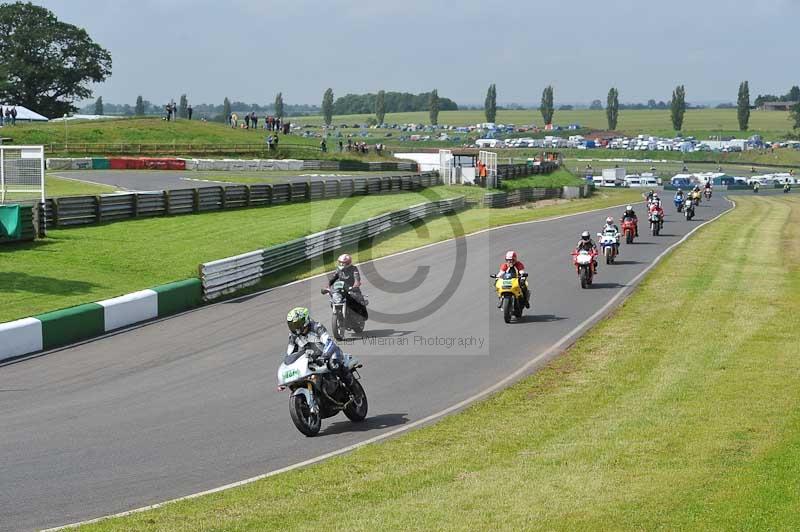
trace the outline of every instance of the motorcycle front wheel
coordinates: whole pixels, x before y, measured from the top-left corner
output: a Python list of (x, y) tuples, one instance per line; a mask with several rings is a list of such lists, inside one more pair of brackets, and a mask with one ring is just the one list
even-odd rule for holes
[(588, 267), (582, 267), (579, 274), (580, 280), (581, 288), (584, 289), (588, 288), (590, 281), (590, 275)]
[(345, 330), (344, 317), (340, 312), (334, 311), (332, 315), (332, 327), (334, 338), (337, 340), (342, 340), (345, 335)]
[(503, 297), (502, 307), (503, 315), (505, 323), (510, 323), (512, 314), (512, 304), (511, 297)]
[(633, 233), (630, 231), (629, 230), (626, 234), (626, 244), (632, 244), (633, 242)]
[(359, 381), (354, 379), (352, 384), (350, 390), (354, 398), (352, 402), (343, 410), (346, 417), (353, 422), (361, 422), (366, 418), (368, 409), (368, 403), (366, 395)]
[(321, 428), (321, 417), (317, 414), (312, 413), (304, 395), (294, 395), (290, 397), (290, 415), (293, 422), (297, 429), (306, 436), (310, 437), (318, 434)]

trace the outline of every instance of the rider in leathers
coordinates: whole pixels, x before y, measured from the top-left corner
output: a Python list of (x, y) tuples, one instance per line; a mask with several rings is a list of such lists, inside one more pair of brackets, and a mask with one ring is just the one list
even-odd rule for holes
[(627, 205), (626, 209), (621, 218), (621, 223), (624, 223), (625, 219), (628, 218), (632, 219), (634, 221), (635, 231), (635, 236), (637, 237), (639, 236), (638, 229), (638, 219), (636, 214), (634, 210), (631, 205)]
[(287, 314), (287, 324), (290, 331), (286, 353), (290, 355), (301, 349), (305, 348), (309, 343), (318, 351), (322, 359), (329, 363), (329, 367), (334, 370), (345, 385), (349, 387), (353, 381), (352, 373), (344, 365), (344, 354), (329, 335), (324, 325), (311, 319), (308, 309), (303, 307), (296, 307)]
[[(596, 257), (598, 253), (598, 249), (595, 243), (591, 238), (590, 232), (585, 231), (581, 234), (581, 238), (578, 242), (576, 248), (576, 252), (584, 250), (593, 253), (593, 257)], [(596, 258), (593, 261), (593, 273), (596, 274), (597, 273), (598, 265)]]
[(337, 269), (333, 275), (328, 279), (328, 285), (329, 289), (336, 281), (343, 281), (348, 289), (346, 295), (351, 309), (366, 319), (368, 318), (368, 313), (363, 295), (360, 290), (361, 282), (360, 274), (357, 266), (353, 265), (351, 256), (348, 254), (341, 254), (337, 260)]

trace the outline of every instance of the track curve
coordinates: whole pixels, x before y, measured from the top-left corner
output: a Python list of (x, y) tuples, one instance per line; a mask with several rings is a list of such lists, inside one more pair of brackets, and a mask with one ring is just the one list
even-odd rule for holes
[[(361, 425), (350, 424), (342, 415), (325, 421), (320, 437), (308, 439), (297, 432), (289, 419), (286, 393), (275, 392), (275, 373), (286, 344), (285, 314), (290, 307), (307, 303), (316, 317), (328, 324), (327, 302), (319, 293), (320, 278), (303, 281), (257, 295), (204, 308), (67, 349), (0, 367), (0, 479), (0, 530), (18, 530), (54, 526), (118, 512), (201, 491), (273, 470), (369, 439), (450, 407), (493, 385), (545, 351), (623, 291), (661, 253), (701, 223), (728, 209), (728, 202), (718, 196), (700, 208), (694, 222), (687, 223), (668, 205), (663, 237), (649, 237), (644, 229), (637, 244), (623, 247), (617, 266), (601, 265), (594, 289), (581, 291), (568, 255), (582, 229), (598, 231), (606, 215), (620, 216), (619, 208), (497, 229), (466, 237), (467, 258), (460, 286), (449, 286), (457, 247), (452, 241), (382, 259), (368, 266), (365, 287), (374, 310), (397, 313), (412, 312), (437, 298), (443, 287), (446, 300), (436, 312), (398, 325), (369, 321), (367, 341), (355, 340), (345, 347), (366, 362), (361, 376), (370, 401), (369, 419)], [(517, 249), (531, 274), (534, 302), (523, 323), (503, 324), (488, 278), (507, 249)], [(411, 279), (419, 266), (431, 266), (419, 287), (399, 294), (381, 290), (385, 282)]]

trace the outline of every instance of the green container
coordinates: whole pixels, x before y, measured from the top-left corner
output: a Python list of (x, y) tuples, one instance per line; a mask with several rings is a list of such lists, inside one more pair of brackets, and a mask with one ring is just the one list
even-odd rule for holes
[(101, 170), (110, 169), (110, 160), (107, 158), (92, 158), (92, 169), (97, 170)]

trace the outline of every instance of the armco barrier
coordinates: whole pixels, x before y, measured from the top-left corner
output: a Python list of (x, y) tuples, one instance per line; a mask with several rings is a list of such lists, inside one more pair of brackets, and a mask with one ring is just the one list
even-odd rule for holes
[(306, 170), (329, 171), (401, 171), (418, 172), (418, 163), (405, 161), (399, 162), (390, 161), (374, 162), (367, 162), (355, 160), (311, 160), (289, 159), (188, 159), (172, 157), (94, 157), (92, 158), (46, 158), (46, 167), (50, 170), (66, 170), (145, 169), (168, 170), (245, 171), (297, 171)]
[[(441, 182), (436, 172), (416, 175), (363, 178), (344, 178), (333, 181), (298, 182), (279, 184), (214, 186), (156, 192), (147, 192), (49, 198), (44, 202), (44, 207), (36, 206), (34, 216), (44, 219), (48, 227), (68, 227), (150, 216), (161, 216), (196, 213), (234, 208), (275, 205), (288, 203), (401, 191), (412, 191), (437, 185)], [(125, 165), (129, 159), (109, 159), (111, 165)]]
[(171, 283), (105, 300), (60, 310), (14, 321), (0, 324), (0, 362), (6, 359), (46, 349), (50, 349), (89, 339), (120, 328), (158, 317), (164, 317), (202, 305), (201, 280), (196, 278)]
[(271, 247), (203, 264), (199, 267), (204, 300), (213, 300), (223, 295), (257, 283), (265, 276), (296, 265), (344, 247), (353, 246), (362, 240), (431, 216), (451, 213), (465, 208), (466, 204), (464, 196), (420, 204), (404, 209), (381, 215), (362, 222), (334, 228)]
[(594, 189), (589, 185), (583, 185), (579, 186), (568, 186), (557, 188), (523, 188), (517, 189), (507, 192), (492, 192), (484, 194), (482, 203), (485, 207), (494, 208), (504, 208), (545, 199), (564, 198), (568, 199), (589, 197)]

